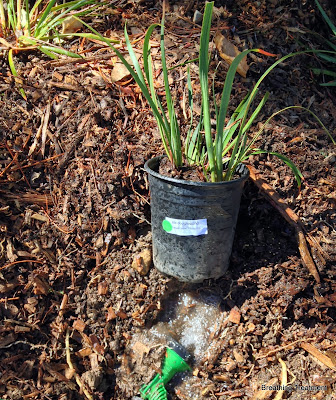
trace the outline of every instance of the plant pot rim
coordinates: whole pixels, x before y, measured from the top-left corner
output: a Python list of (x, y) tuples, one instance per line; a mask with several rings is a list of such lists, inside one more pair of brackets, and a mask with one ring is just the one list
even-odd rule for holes
[(163, 158), (167, 157), (166, 155), (163, 155), (152, 158), (145, 163), (144, 168), (147, 173), (157, 178), (176, 184), (180, 184), (193, 186), (214, 187), (220, 185), (226, 185), (235, 184), (240, 181), (244, 181), (248, 179), (249, 175), (250, 175), (249, 170), (245, 164), (239, 164), (244, 166), (244, 172), (240, 178), (234, 179), (229, 181), (211, 182), (199, 182), (190, 180), (178, 179), (166, 176), (159, 173), (153, 170), (153, 167)]

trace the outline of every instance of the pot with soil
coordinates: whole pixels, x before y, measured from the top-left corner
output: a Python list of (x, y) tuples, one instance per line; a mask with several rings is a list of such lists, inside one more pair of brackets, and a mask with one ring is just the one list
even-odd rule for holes
[[(162, 158), (154, 158), (146, 163), (145, 168), (149, 175), (151, 200), (154, 264), (159, 270), (185, 281), (199, 282), (207, 278), (217, 278), (223, 275), (228, 267), (243, 185), (248, 177), (248, 168), (243, 164), (251, 155), (268, 152), (255, 147), (255, 143), (263, 131), (264, 126), (276, 115), (285, 109), (273, 113), (261, 128), (250, 135), (249, 130), (268, 98), (268, 92), (252, 107), (262, 81), (276, 66), (294, 54), (285, 56), (273, 63), (263, 74), (246, 97), (240, 103), (231, 115), (227, 116), (235, 74), (250, 52), (256, 52), (271, 55), (260, 49), (249, 49), (239, 53), (232, 61), (227, 73), (220, 98), (220, 104), (216, 105), (215, 92), (213, 106), (210, 105), (209, 70), (209, 52), (210, 30), (214, 2), (207, 2), (205, 6), (201, 32), (198, 62), (201, 101), (198, 108), (202, 111), (197, 122), (193, 116), (193, 91), (190, 70), (186, 70), (190, 120), (184, 133), (180, 131), (181, 124), (178, 120), (180, 113), (175, 110), (174, 98), (179, 96), (171, 92), (164, 42), (164, 28), (165, 14), (163, 6), (162, 24), (152, 24), (148, 29), (143, 42), (143, 69), (140, 65), (125, 28), (125, 39), (132, 66), (124, 57), (119, 50), (109, 44), (133, 77), (150, 106), (156, 120), (164, 149), (173, 169), (183, 179), (178, 179), (174, 176), (160, 174), (158, 168)], [(161, 67), (164, 84), (164, 96), (155, 89), (160, 86), (155, 80), (158, 70), (154, 70), (150, 44), (150, 37), (158, 26), (161, 30), (160, 35)], [(190, 177), (184, 179), (181, 173), (186, 168), (193, 169), (201, 173), (204, 182), (196, 182)], [(288, 158), (275, 152), (269, 152), (278, 157), (291, 167), (299, 184), (302, 174)], [(215, 124), (211, 120), (211, 111), (215, 117)]]
[(243, 186), (249, 175), (248, 168), (241, 163), (236, 172), (239, 176), (234, 180), (223, 182), (198, 182), (168, 177), (158, 173), (161, 157), (156, 157), (146, 162), (145, 169), (149, 176), (151, 196), (151, 213), (153, 256), (154, 266), (163, 273), (173, 276), (182, 281), (193, 282), (199, 282), (211, 278), (218, 278), (224, 275), (229, 266), (229, 262)]

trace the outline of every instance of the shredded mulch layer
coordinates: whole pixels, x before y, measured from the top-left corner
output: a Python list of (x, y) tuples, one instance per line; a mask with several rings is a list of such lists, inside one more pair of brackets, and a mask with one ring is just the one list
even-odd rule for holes
[[(257, 144), (264, 149), (283, 153), (294, 161), (304, 176), (302, 187), (298, 187), (290, 169), (274, 157), (262, 155), (249, 159), (251, 177), (244, 190), (229, 271), (223, 278), (198, 285), (181, 284), (157, 271), (151, 264), (150, 204), (148, 180), (143, 167), (146, 160), (163, 153), (158, 130), (147, 103), (134, 81), (124, 72), (113, 51), (103, 44), (72, 38), (63, 46), (86, 55), (84, 59), (50, 60), (37, 52), (25, 52), (14, 57), (21, 81), (14, 81), (4, 55), (0, 63), (0, 399), (131, 399), (158, 371), (163, 351), (147, 348), (141, 355), (131, 347), (133, 335), (152, 327), (165, 312), (165, 300), (186, 289), (198, 293), (212, 293), (221, 298), (222, 322), (211, 339), (211, 352), (199, 363), (192, 366), (194, 399), (334, 399), (336, 388), (336, 245), (336, 196), (336, 146), (311, 114), (297, 109), (288, 110), (268, 122)], [(216, 1), (211, 35), (220, 32), (240, 50), (258, 47), (279, 57), (294, 51), (323, 47), (323, 42), (309, 30), (328, 38), (330, 31), (312, 1)], [(261, 85), (259, 97), (269, 90), (270, 97), (251, 132), (255, 132), (272, 113), (290, 105), (304, 106), (316, 114), (335, 139), (336, 128), (336, 99), (334, 89), (319, 85), (324, 78), (313, 75), (311, 68), (322, 66), (317, 56), (307, 54), (288, 59), (274, 70)], [(102, 33), (121, 40), (120, 50), (127, 54), (122, 28), (126, 20), (131, 40), (140, 56), (146, 27), (162, 18), (162, 3), (152, 1), (119, 1), (106, 6), (103, 14), (86, 21)], [(203, 2), (170, 1), (166, 13), (167, 64), (172, 67), (197, 57), (201, 26), (193, 21), (195, 11), (203, 12)], [(230, 111), (235, 108), (274, 59), (260, 54), (248, 58), (247, 78), (236, 76)], [(171, 70), (171, 86), (176, 103), (181, 106), (181, 130), (186, 133), (188, 128), (187, 65)], [(211, 42), (211, 78), (220, 60), (215, 79), (215, 91), (220, 95), (228, 67)], [(201, 110), (197, 63), (190, 63), (190, 70), (194, 93), (195, 119)], [(167, 389), (172, 399), (190, 399), (182, 387), (172, 385)], [(159, 61), (159, 31), (152, 36), (153, 57)], [(321, 2), (335, 23), (335, 3), (327, 0)], [(156, 85), (163, 90), (162, 72), (157, 67)], [(27, 99), (22, 98), (19, 87), (24, 89)]]

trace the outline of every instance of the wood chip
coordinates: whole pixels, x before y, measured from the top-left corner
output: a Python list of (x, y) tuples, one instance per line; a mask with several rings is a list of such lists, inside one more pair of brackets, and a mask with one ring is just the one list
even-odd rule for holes
[(91, 368), (93, 370), (98, 369), (100, 364), (99, 365), (98, 355), (95, 353), (93, 353), (89, 356)]
[(48, 222), (49, 220), (49, 219), (46, 215), (42, 215), (38, 213), (35, 213), (31, 215), (31, 218), (42, 222)]
[(234, 370), (237, 366), (237, 363), (233, 360), (230, 358), (228, 358), (225, 364), (225, 367), (226, 371), (230, 372)]
[(254, 331), (255, 329), (255, 325), (253, 323), (249, 322), (247, 325), (247, 333), (250, 333)]
[(108, 322), (112, 320), (116, 319), (117, 316), (112, 306), (110, 306), (107, 311), (107, 315), (106, 319), (107, 321)]
[(132, 347), (133, 352), (141, 356), (139, 357), (142, 359), (144, 355), (149, 353), (150, 349), (150, 347), (146, 346), (146, 345), (139, 341), (137, 341)]
[(85, 358), (84, 357), (90, 356), (88, 355), (92, 354), (92, 349), (87, 347), (85, 348), (84, 348), (75, 353), (77, 356)]
[(241, 316), (241, 314), (238, 308), (238, 307), (235, 306), (235, 307), (231, 309), (230, 313), (228, 318), (230, 322), (237, 324), (241, 323), (240, 322)]
[(54, 71), (52, 75), (53, 79), (54, 79), (60, 82), (63, 80), (63, 75), (56, 71)]
[(278, 384), (278, 378), (275, 377), (271, 379), (264, 385), (260, 385), (261, 387), (261, 389), (253, 396), (252, 400), (264, 400), (269, 399), (272, 394), (273, 394), (275, 390), (271, 389), (269, 389)]
[(71, 380), (75, 374), (75, 369), (71, 368), (66, 368), (65, 371), (65, 377), (69, 380)]
[(101, 355), (104, 355), (104, 347), (101, 345), (99, 340), (97, 336), (95, 335), (90, 335), (90, 339), (92, 343), (93, 350), (97, 353)]
[(26, 326), (22, 326), (16, 325), (14, 329), (14, 332), (17, 333), (23, 333), (30, 332), (31, 328)]
[(244, 359), (243, 355), (235, 350), (233, 350), (233, 354), (235, 359), (238, 363), (240, 363), (244, 362), (245, 359)]
[(213, 376), (213, 380), (214, 380), (218, 382), (224, 382), (228, 383), (231, 382), (231, 379), (229, 374), (220, 374), (220, 375), (218, 374)]
[(73, 329), (74, 329), (80, 332), (84, 332), (85, 328), (86, 328), (86, 324), (82, 320), (78, 319), (74, 321), (73, 325)]
[(301, 342), (301, 347), (323, 364), (328, 367), (334, 370), (336, 370), (336, 365), (331, 358), (330, 358), (324, 354), (318, 349), (313, 345), (309, 343)]
[(48, 284), (38, 277), (34, 277), (33, 281), (34, 285), (34, 290), (33, 290), (35, 295), (47, 295), (49, 292), (50, 288)]
[(106, 281), (103, 281), (98, 284), (98, 294), (101, 295), (107, 295), (108, 293), (108, 285)]
[(128, 318), (127, 317), (127, 314), (126, 313), (122, 311), (118, 311), (116, 314), (119, 318), (124, 319)]

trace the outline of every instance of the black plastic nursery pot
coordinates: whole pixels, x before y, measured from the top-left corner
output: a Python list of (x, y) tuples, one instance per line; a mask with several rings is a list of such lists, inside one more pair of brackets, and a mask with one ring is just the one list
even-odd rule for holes
[(214, 183), (206, 182), (196, 182), (177, 179), (164, 176), (158, 173), (161, 156), (152, 159), (146, 162), (145, 169), (149, 176), (151, 203), (151, 223), (154, 266), (160, 271), (181, 281), (197, 283), (210, 278), (218, 278), (224, 275), (228, 268), (232, 247), (243, 187), (249, 175), (249, 169), (241, 163), (238, 168), (239, 178), (231, 181)]

